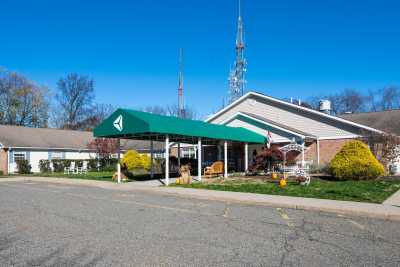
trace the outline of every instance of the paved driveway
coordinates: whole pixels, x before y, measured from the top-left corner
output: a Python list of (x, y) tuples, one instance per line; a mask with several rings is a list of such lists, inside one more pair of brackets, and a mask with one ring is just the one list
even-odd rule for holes
[(208, 201), (193, 200), (143, 192), (123, 192), (90, 187), (34, 182), (1, 182), (0, 187), (0, 265), (80, 265), (185, 266), (277, 266), (281, 265), (306, 266), (400, 266), (400, 223), (392, 222), (362, 218), (353, 218), (330, 214)]

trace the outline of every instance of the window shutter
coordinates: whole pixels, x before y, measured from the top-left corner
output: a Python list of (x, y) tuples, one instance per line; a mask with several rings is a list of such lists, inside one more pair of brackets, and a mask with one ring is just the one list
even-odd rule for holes
[(48, 160), (51, 160), (52, 158), (52, 152), (49, 151), (48, 154)]
[(29, 163), (31, 160), (30, 155), (30, 151), (26, 151), (26, 161), (27, 159)]
[(9, 160), (10, 163), (14, 163), (14, 154), (13, 150), (10, 150), (9, 155), (10, 159)]
[(64, 159), (65, 159), (65, 157), (66, 153), (64, 152), (62, 152), (62, 154), (61, 158)]

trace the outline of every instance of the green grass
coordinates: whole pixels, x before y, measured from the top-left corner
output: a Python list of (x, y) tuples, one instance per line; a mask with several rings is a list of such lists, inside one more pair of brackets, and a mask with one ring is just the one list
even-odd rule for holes
[(114, 172), (101, 171), (99, 172), (89, 172), (86, 174), (74, 174), (54, 173), (41, 173), (25, 174), (23, 175), (19, 174), (15, 174), (15, 176), (19, 176), (48, 177), (73, 178), (71, 179), (86, 179), (93, 180), (108, 181), (112, 181), (112, 176)]
[[(13, 174), (10, 176), (19, 176), (42, 177), (57, 177), (61, 178), (82, 179), (94, 180), (105, 181), (112, 181), (112, 175), (116, 172), (114, 171), (95, 171), (93, 172), (89, 172), (85, 174), (64, 174), (63, 172), (57, 173), (59, 172), (53, 173), (42, 173), (20, 174)], [(148, 180), (150, 179), (150, 175), (142, 172), (136, 172), (134, 171), (130, 180), (128, 181), (141, 181)], [(155, 174), (155, 178), (159, 178), (161, 174)]]
[(381, 203), (398, 190), (400, 189), (400, 181), (332, 181), (318, 180), (314, 179), (309, 186), (302, 186), (295, 183), (290, 183), (284, 188), (280, 188), (277, 183), (267, 182), (243, 181), (232, 181), (221, 183), (194, 183), (190, 185), (172, 185), (189, 188), (193, 188), (215, 190), (226, 191), (243, 192), (290, 196), (313, 198), (364, 202), (377, 203)]

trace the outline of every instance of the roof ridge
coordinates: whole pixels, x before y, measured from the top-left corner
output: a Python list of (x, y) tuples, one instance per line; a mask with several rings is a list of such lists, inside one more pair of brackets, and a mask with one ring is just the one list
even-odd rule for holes
[(33, 127), (17, 125), (1, 124), (0, 123), (0, 127), (11, 128), (13, 127), (16, 128), (30, 129), (35, 130), (41, 130), (58, 131), (65, 131), (72, 132), (89, 133), (93, 133), (91, 132), (93, 131), (72, 130), (74, 129), (65, 129), (45, 127)]

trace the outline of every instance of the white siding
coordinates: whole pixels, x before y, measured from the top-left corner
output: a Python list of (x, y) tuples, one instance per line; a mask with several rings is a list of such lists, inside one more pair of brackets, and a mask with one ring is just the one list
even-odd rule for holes
[[(269, 131), (258, 127), (254, 125), (243, 121), (239, 119), (235, 119), (233, 120), (227, 124), (228, 126), (237, 127), (242, 127), (257, 133), (264, 136), (267, 136), (268, 132)], [(271, 130), (272, 139), (273, 143), (277, 142), (290, 142), (291, 140), (290, 138), (278, 134), (272, 131)]]
[[(29, 151), (30, 153), (29, 152), (30, 157), (29, 158), (30, 164), (32, 168), (32, 172), (40, 172), (39, 163), (40, 160), (48, 160), (50, 151), (45, 150), (22, 150), (25, 151)], [(57, 150), (57, 152), (61, 152), (65, 153), (65, 159), (78, 160), (83, 160), (87, 159), (94, 158), (96, 157), (96, 153), (73, 151), (67, 151)], [(10, 169), (10, 173), (16, 173), (17, 171), (17, 165), (14, 161), (9, 164)]]
[(296, 129), (318, 137), (336, 137), (353, 135), (357, 134), (357, 130), (355, 127), (338, 122), (299, 110), (255, 96), (251, 95), (235, 106), (225, 111), (215, 118), (208, 122), (219, 124), (232, 117), (239, 112), (251, 113)]
[(76, 160), (81, 159), (86, 159), (95, 158), (96, 156), (96, 154), (95, 153), (85, 152), (66, 152), (65, 155), (65, 159), (72, 159)]

